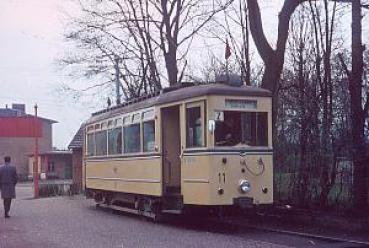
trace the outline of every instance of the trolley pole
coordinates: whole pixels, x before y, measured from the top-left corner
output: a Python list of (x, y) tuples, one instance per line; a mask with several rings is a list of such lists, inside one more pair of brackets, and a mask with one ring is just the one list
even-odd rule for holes
[(116, 79), (115, 77), (116, 89), (116, 103), (118, 106), (121, 102), (120, 85), (121, 85), (120, 83), (120, 79), (119, 62), (120, 60), (118, 56), (116, 56), (115, 59), (115, 75)]
[(34, 191), (34, 198), (39, 198), (39, 183), (38, 164), (38, 158), (39, 154), (38, 145), (38, 130), (37, 119), (38, 121), (37, 112), (38, 108), (37, 104), (35, 104), (34, 109), (35, 113), (34, 120), (34, 131), (35, 137), (34, 135), (35, 140), (34, 153), (34, 160), (33, 173)]

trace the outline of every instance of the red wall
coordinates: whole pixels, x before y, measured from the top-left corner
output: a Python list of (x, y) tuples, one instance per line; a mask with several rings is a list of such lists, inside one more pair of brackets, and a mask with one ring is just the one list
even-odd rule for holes
[(42, 137), (42, 122), (40, 119), (36, 119), (33, 117), (1, 117), (0, 120), (0, 137), (35, 137), (37, 134), (37, 137)]

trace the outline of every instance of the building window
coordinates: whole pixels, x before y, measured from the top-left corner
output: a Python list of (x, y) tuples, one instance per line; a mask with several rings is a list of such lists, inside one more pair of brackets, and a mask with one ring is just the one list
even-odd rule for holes
[(201, 116), (201, 107), (194, 107), (190, 108), (187, 108), (186, 112), (187, 128), (187, 147), (201, 147), (203, 144), (203, 132)]
[(98, 156), (102, 156), (107, 155), (107, 131), (99, 131), (101, 132), (96, 132), (95, 136), (96, 148), (96, 155)]
[(215, 131), (215, 144), (218, 146), (268, 146), (268, 117), (266, 112), (246, 112), (228, 111), (224, 111), (224, 121), (217, 121)]
[(116, 128), (108, 131), (108, 154), (111, 155), (121, 154), (122, 152), (122, 128)]
[(87, 156), (94, 156), (95, 154), (95, 138), (93, 133), (91, 133), (87, 135)]
[(135, 124), (128, 126), (124, 127), (124, 153), (132, 153), (139, 152), (141, 151), (140, 130), (140, 124)]
[(150, 152), (155, 151), (155, 122), (153, 119), (152, 121), (144, 122), (143, 125), (143, 139), (144, 145), (143, 150), (144, 148), (144, 152)]
[(48, 167), (47, 172), (50, 173), (54, 173), (55, 171), (55, 164), (52, 160), (51, 162), (48, 162)]

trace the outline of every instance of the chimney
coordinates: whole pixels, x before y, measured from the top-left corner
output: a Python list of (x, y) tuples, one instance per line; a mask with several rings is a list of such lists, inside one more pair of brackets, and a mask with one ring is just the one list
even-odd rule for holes
[(17, 110), (19, 116), (20, 115), (24, 115), (25, 113), (25, 104), (12, 104), (12, 108), (13, 110)]

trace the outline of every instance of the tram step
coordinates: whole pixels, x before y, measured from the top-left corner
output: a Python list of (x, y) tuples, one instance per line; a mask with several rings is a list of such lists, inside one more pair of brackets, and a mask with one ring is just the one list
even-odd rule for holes
[(168, 195), (180, 194), (180, 187), (174, 186), (167, 186), (165, 190)]
[(182, 210), (162, 210), (163, 213), (170, 214), (182, 214)]
[(163, 197), (162, 208), (164, 210), (182, 210), (183, 208), (183, 196), (179, 194), (174, 194), (172, 195), (167, 195)]

